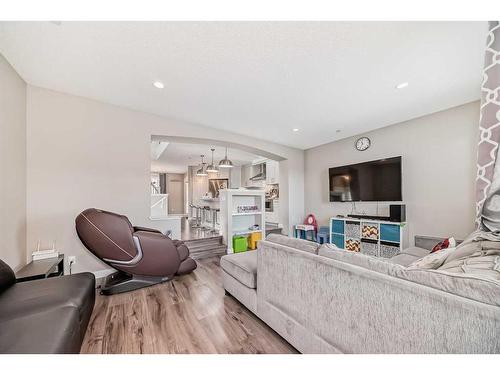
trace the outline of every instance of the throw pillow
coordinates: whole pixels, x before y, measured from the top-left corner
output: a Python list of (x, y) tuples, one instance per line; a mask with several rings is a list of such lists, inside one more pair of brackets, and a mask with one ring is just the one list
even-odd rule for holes
[(430, 254), (422, 258), (417, 260), (409, 265), (408, 268), (409, 270), (414, 269), (436, 269), (440, 267), (444, 262), (450, 253), (456, 249), (453, 247), (449, 247), (451, 248), (444, 249)]
[(434, 253), (443, 250), (443, 249), (452, 248), (456, 247), (456, 240), (452, 237), (448, 238), (445, 239), (437, 244), (432, 248), (431, 253)]

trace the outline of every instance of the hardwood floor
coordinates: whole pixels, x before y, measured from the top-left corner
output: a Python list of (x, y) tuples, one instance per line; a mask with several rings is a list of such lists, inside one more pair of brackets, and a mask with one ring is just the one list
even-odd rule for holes
[(175, 279), (169, 282), (127, 293), (111, 296), (97, 296), (95, 308), (84, 341), (81, 352), (90, 354), (105, 353), (256, 353), (296, 353), (295, 349), (232, 297), (224, 295), (218, 257), (198, 260), (198, 268), (192, 273)]

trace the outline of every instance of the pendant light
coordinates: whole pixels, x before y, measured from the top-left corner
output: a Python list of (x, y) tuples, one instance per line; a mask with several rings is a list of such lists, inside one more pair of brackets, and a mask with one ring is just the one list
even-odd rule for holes
[(207, 163), (204, 163), (204, 155), (200, 155), (201, 157), (201, 166), (199, 170), (197, 170), (196, 175), (197, 176), (204, 177), (202, 176), (207, 176), (207, 172), (205, 170), (205, 164)]
[(219, 168), (232, 168), (233, 166), (233, 165), (232, 161), (227, 158), (227, 148), (226, 146), (225, 154), (225, 158), (219, 162)]
[(212, 158), (211, 163), (207, 166), (206, 171), (207, 172), (215, 173), (219, 173), (219, 172), (218, 168), (214, 165), (214, 153), (215, 149), (213, 147), (211, 150), (212, 154)]

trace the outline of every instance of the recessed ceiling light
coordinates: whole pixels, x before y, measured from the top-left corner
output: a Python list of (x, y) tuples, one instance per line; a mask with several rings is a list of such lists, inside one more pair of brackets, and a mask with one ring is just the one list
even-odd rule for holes
[(293, 132), (297, 132), (300, 130), (297, 128), (293, 128), (292, 130)]
[(153, 84), (153, 86), (159, 89), (163, 89), (164, 88), (164, 84), (163, 83), (159, 81), (155, 81)]
[(396, 84), (396, 89), (400, 89), (408, 87), (409, 83), (407, 82), (403, 82), (401, 83), (397, 85)]

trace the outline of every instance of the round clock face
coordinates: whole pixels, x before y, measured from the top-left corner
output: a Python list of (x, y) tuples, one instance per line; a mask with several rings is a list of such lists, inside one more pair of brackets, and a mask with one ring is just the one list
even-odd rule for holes
[(370, 139), (367, 137), (362, 137), (358, 139), (355, 144), (357, 150), (361, 151), (365, 151), (366, 150), (370, 147), (371, 143)]

